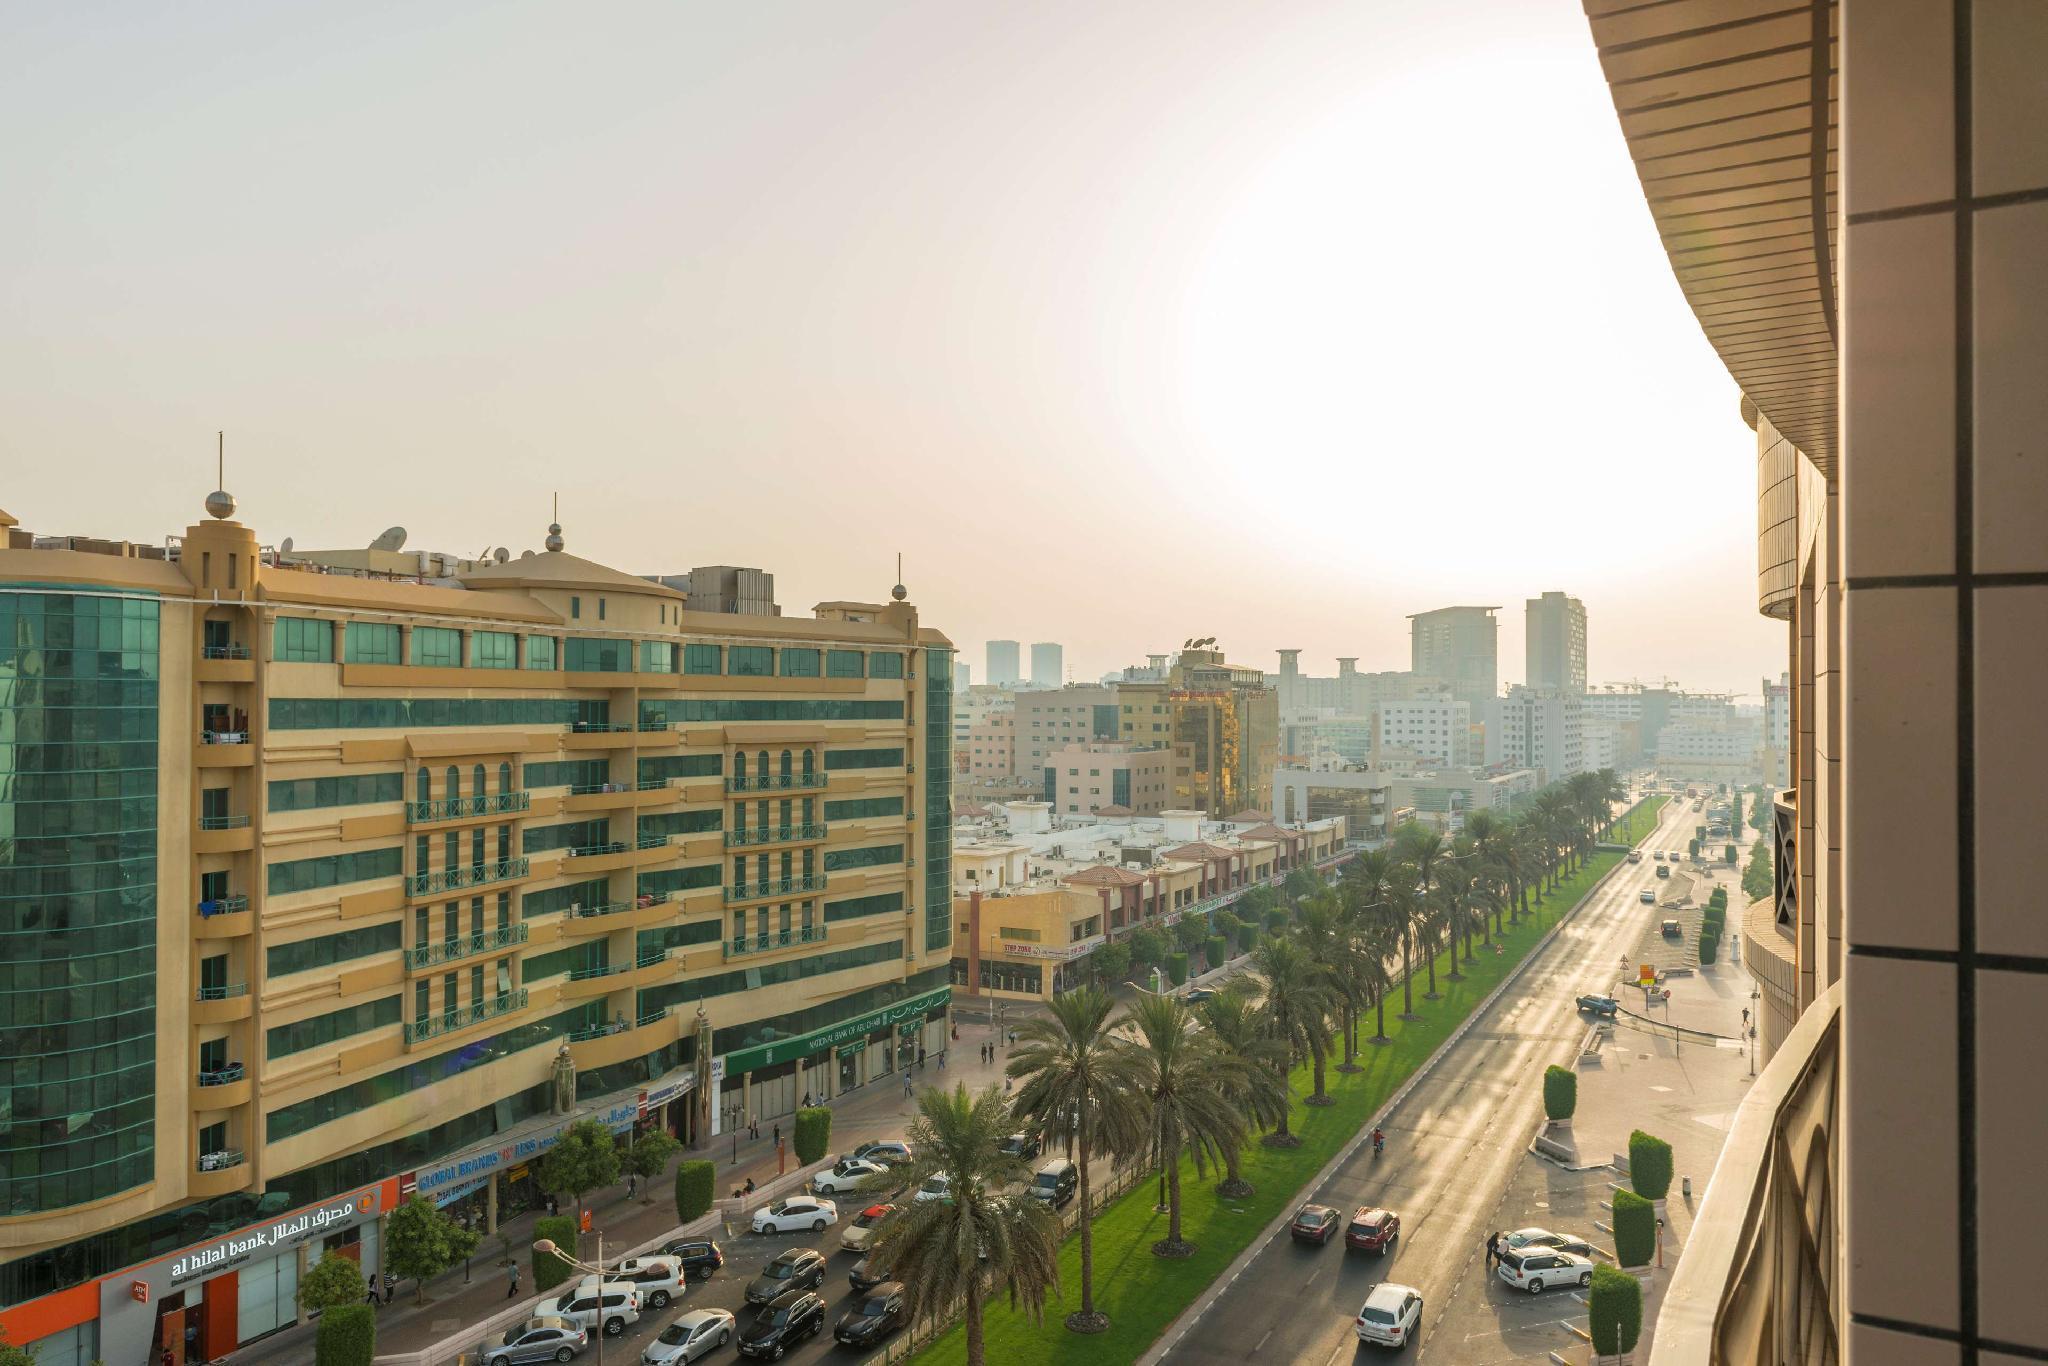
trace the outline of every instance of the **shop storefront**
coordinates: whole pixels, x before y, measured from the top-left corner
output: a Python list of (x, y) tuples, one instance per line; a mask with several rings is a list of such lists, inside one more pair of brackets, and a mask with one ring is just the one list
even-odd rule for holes
[(542, 1207), (546, 1202), (532, 1169), (534, 1163), (553, 1146), (571, 1124), (593, 1117), (617, 1134), (631, 1130), (643, 1114), (641, 1096), (636, 1094), (591, 1114), (550, 1116), (524, 1131), (515, 1131), (509, 1142), (457, 1155), (447, 1161), (400, 1179), (404, 1195), (417, 1193), (479, 1233), (492, 1233), (510, 1215)]
[(721, 1077), (717, 1122), (720, 1132), (737, 1119), (774, 1120), (795, 1111), (807, 1091), (817, 1103), (886, 1077), (947, 1046), (946, 1010), (951, 988), (942, 987), (826, 1028), (733, 1051), (714, 1060), (714, 1075)]

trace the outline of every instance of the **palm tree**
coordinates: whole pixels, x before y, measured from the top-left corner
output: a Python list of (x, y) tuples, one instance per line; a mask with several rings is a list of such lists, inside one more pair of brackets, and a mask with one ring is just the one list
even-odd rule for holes
[[(1265, 1032), (1246, 978), (1238, 977), (1223, 991), (1202, 1006), (1202, 1024), (1219, 1049), (1240, 1063), (1243, 1069), (1224, 1079), (1224, 1097), (1235, 1106), (1249, 1129), (1266, 1130), (1284, 1122), (1289, 1109), (1291, 1091), (1287, 1079), (1287, 1050), (1285, 1045)], [(1218, 1196), (1242, 1199), (1255, 1193), (1255, 1188), (1241, 1174), (1241, 1146), (1235, 1145), (1225, 1150), (1225, 1179), (1216, 1187)]]
[(1438, 888), (1444, 927), (1451, 946), (1452, 960), (1447, 980), (1462, 980), (1464, 975), (1460, 969), (1460, 948), (1469, 959), (1470, 949), (1467, 941), (1473, 931), (1471, 907), (1475, 894), (1476, 876), (1472, 869), (1472, 857), (1469, 851), (1451, 860), (1440, 875)]
[[(1409, 876), (1404, 866), (1388, 849), (1367, 850), (1351, 865), (1358, 889), (1361, 917), (1367, 940), (1381, 956), (1382, 970), (1397, 941), (1405, 947), (1404, 914), (1399, 899), (1399, 884)], [(1377, 1031), (1372, 1042), (1384, 1044), (1389, 1041), (1384, 1028), (1384, 988), (1376, 997)], [(1405, 993), (1407, 957), (1404, 952), (1403, 984)]]
[(914, 1187), (939, 1174), (949, 1178), (948, 1198), (901, 1205), (878, 1226), (871, 1246), (904, 1286), (910, 1319), (933, 1318), (959, 1303), (964, 1309), (968, 1366), (986, 1366), (982, 1319), (991, 1292), (1001, 1288), (1035, 1320), (1040, 1317), (1046, 1297), (1058, 1289), (1059, 1220), (1039, 1202), (1003, 1193), (1006, 1187), (1028, 1179), (1028, 1168), (999, 1147), (1015, 1124), (1000, 1090), (993, 1085), (974, 1095), (961, 1083), (950, 1094), (934, 1087), (919, 1093), (919, 1112), (908, 1136), (916, 1159), (896, 1174)]
[[(1325, 890), (1313, 894), (1301, 903), (1294, 932), (1295, 939), (1329, 987), (1338, 1011), (1346, 1019), (1347, 1061), (1351, 1058), (1348, 1025), (1348, 1003), (1344, 998), (1341, 969), (1347, 933), (1338, 897)], [(1323, 1057), (1319, 1054), (1315, 1060), (1313, 1092), (1307, 1103), (1321, 1105), (1328, 1103)]]
[(1137, 1152), (1142, 1142), (1143, 1118), (1138, 1069), (1115, 1035), (1110, 1021), (1114, 1003), (1106, 989), (1090, 986), (1053, 996), (1046, 1015), (1031, 1017), (1020, 1028), (1006, 1071), (1022, 1081), (1011, 1106), (1016, 1114), (1027, 1118), (1043, 1133), (1071, 1134), (1078, 1148), (1079, 1237), (1081, 1256), (1081, 1307), (1066, 1320), (1071, 1331), (1099, 1332), (1109, 1327), (1109, 1319), (1097, 1311), (1092, 1298), (1093, 1248), (1089, 1169), (1093, 1154)]
[(1166, 1176), (1169, 1225), (1167, 1238), (1153, 1245), (1154, 1255), (1183, 1259), (1196, 1249), (1182, 1238), (1181, 1155), (1191, 1157), (1197, 1176), (1205, 1176), (1210, 1163), (1227, 1165), (1227, 1156), (1241, 1143), (1245, 1130), (1244, 1119), (1227, 1094), (1241, 1084), (1245, 1066), (1200, 1028), (1197, 1015), (1179, 998), (1166, 995), (1141, 995), (1126, 1011), (1122, 1021), (1136, 1036), (1125, 1046), (1133, 1057), (1146, 1107), (1149, 1136)]
[[(1258, 1011), (1267, 1034), (1282, 1043), (1290, 1059), (1306, 1055), (1317, 1059), (1318, 1066), (1329, 1039), (1328, 1019), (1333, 1003), (1325, 977), (1298, 944), (1290, 939), (1269, 936), (1252, 954), (1253, 968), (1263, 980), (1265, 991)], [(1261, 1140), (1270, 1146), (1295, 1147), (1301, 1141), (1289, 1132), (1288, 1116), (1283, 1113), (1273, 1133)]]

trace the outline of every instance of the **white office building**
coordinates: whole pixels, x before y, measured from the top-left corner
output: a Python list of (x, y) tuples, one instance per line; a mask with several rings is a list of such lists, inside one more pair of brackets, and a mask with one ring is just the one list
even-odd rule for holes
[(1486, 761), (1490, 766), (1503, 764), (1538, 770), (1544, 783), (1557, 782), (1585, 769), (1583, 734), (1584, 709), (1582, 696), (1553, 689), (1517, 687), (1488, 705), (1485, 730)]
[(1446, 766), (1468, 766), (1474, 761), (1471, 752), (1472, 710), (1470, 703), (1439, 698), (1383, 702), (1379, 708), (1379, 740), (1382, 751), (1406, 751)]

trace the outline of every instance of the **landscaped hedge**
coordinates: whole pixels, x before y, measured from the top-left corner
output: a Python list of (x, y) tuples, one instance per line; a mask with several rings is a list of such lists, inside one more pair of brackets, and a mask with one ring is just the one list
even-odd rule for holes
[(1590, 1330), (1594, 1352), (1600, 1356), (1613, 1356), (1633, 1350), (1639, 1338), (1642, 1318), (1642, 1290), (1637, 1278), (1602, 1263), (1594, 1268), (1589, 1298)]
[(678, 1164), (675, 1180), (675, 1206), (679, 1222), (688, 1224), (708, 1212), (715, 1198), (716, 1167), (714, 1162), (693, 1160)]
[(1667, 1142), (1636, 1129), (1629, 1137), (1629, 1156), (1631, 1183), (1636, 1194), (1651, 1200), (1662, 1200), (1668, 1191), (1673, 1173), (1673, 1160), (1671, 1147)]
[(1277, 909), (1268, 913), (1266, 923), (1269, 933), (1280, 934), (1285, 931), (1289, 923), (1289, 918), (1286, 911)]
[(1703, 966), (1712, 966), (1717, 961), (1720, 936), (1710, 931), (1703, 931), (1699, 938), (1698, 949), (1698, 961)]
[(1576, 1073), (1571, 1069), (1553, 1064), (1546, 1069), (1543, 1079), (1543, 1099), (1546, 1116), (1553, 1121), (1569, 1120), (1576, 1111)]
[(1168, 955), (1166, 965), (1168, 976), (1174, 986), (1179, 986), (1187, 982), (1189, 967), (1188, 953), (1177, 951)]
[(1623, 1267), (1648, 1265), (1654, 1256), (1656, 1236), (1656, 1216), (1653, 1202), (1629, 1191), (1617, 1191), (1613, 1201), (1613, 1224), (1616, 1258)]
[[(541, 1217), (534, 1225), (534, 1242), (550, 1240), (560, 1249), (565, 1249), (573, 1256), (577, 1247), (578, 1229), (576, 1218), (566, 1215)], [(534, 1288), (539, 1291), (547, 1291), (577, 1273), (568, 1261), (553, 1254), (545, 1254), (535, 1250), (530, 1258)]]
[(1240, 953), (1249, 954), (1257, 945), (1260, 934), (1260, 926), (1253, 922), (1245, 922), (1238, 931), (1237, 938)]
[(798, 1110), (795, 1116), (793, 1132), (794, 1149), (799, 1162), (806, 1165), (820, 1160), (827, 1155), (830, 1138), (832, 1111), (826, 1107), (810, 1107)]
[(1223, 966), (1228, 958), (1228, 941), (1224, 936), (1216, 935), (1206, 940), (1204, 946), (1204, 955), (1207, 968), (1212, 970)]
[(329, 1307), (321, 1313), (316, 1331), (315, 1366), (369, 1366), (375, 1354), (375, 1314), (367, 1303)]

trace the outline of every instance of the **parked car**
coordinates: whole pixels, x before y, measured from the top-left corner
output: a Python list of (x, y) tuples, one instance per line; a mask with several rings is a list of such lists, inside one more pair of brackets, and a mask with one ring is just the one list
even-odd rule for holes
[(1038, 1138), (1026, 1133), (1019, 1133), (1011, 1135), (1000, 1143), (1000, 1150), (1006, 1155), (1023, 1162), (1034, 1160), (1040, 1154), (1041, 1148)]
[(1345, 1247), (1377, 1252), (1381, 1256), (1386, 1256), (1399, 1235), (1400, 1221), (1398, 1215), (1390, 1210), (1369, 1206), (1359, 1206), (1345, 1228)]
[(745, 1300), (751, 1304), (766, 1304), (793, 1289), (814, 1289), (822, 1284), (826, 1269), (826, 1257), (815, 1249), (788, 1249), (770, 1261), (745, 1289)]
[(1503, 1251), (1499, 1257), (1498, 1276), (1510, 1286), (1536, 1294), (1548, 1287), (1572, 1284), (1583, 1286), (1590, 1285), (1594, 1263), (1585, 1256), (1549, 1248), (1530, 1248), (1520, 1251)]
[(1214, 989), (1206, 987), (1195, 987), (1188, 990), (1184, 998), (1189, 1005), (1199, 1005), (1215, 998), (1217, 993)]
[(627, 1259), (619, 1265), (614, 1274), (617, 1279), (631, 1282), (638, 1287), (642, 1306), (649, 1311), (662, 1311), (673, 1299), (684, 1294), (685, 1273), (680, 1259), (663, 1255)]
[(740, 1336), (738, 1350), (741, 1355), (780, 1360), (790, 1348), (820, 1332), (824, 1326), (825, 1303), (822, 1297), (813, 1291), (791, 1290), (762, 1307)]
[(870, 1179), (885, 1176), (888, 1169), (880, 1163), (867, 1160), (845, 1158), (832, 1167), (814, 1177), (811, 1184), (814, 1190), (820, 1195), (834, 1195), (859, 1188)]
[(1032, 1198), (1045, 1203), (1056, 1209), (1062, 1208), (1075, 1197), (1077, 1186), (1078, 1170), (1073, 1162), (1063, 1159), (1055, 1159), (1042, 1165), (1034, 1176), (1026, 1192)]
[(915, 1203), (921, 1203), (948, 1198), (950, 1194), (950, 1176), (944, 1173), (933, 1174), (918, 1190), (913, 1197)]
[(873, 1287), (841, 1317), (834, 1331), (835, 1340), (846, 1345), (865, 1348), (873, 1346), (899, 1329), (907, 1320), (904, 1286), (897, 1282), (886, 1282)]
[(572, 1290), (560, 1296), (546, 1311), (575, 1323), (587, 1332), (601, 1328), (606, 1336), (618, 1337), (626, 1327), (638, 1322), (640, 1301), (637, 1289), (631, 1282), (613, 1279), (604, 1283), (601, 1296), (597, 1277), (587, 1277)]
[(906, 1164), (912, 1160), (913, 1154), (911, 1146), (900, 1140), (878, 1140), (864, 1143), (856, 1147), (849, 1156), (853, 1158), (878, 1162), (886, 1166), (894, 1166)]
[(1296, 1241), (1312, 1242), (1321, 1245), (1326, 1245), (1339, 1223), (1338, 1211), (1330, 1207), (1316, 1204), (1307, 1204), (1302, 1207), (1295, 1217), (1290, 1229), (1290, 1237)]
[(854, 1292), (863, 1293), (892, 1279), (890, 1269), (885, 1263), (878, 1261), (875, 1254), (870, 1252), (854, 1264), (848, 1271), (848, 1281)]
[(1645, 904), (1655, 904), (1656, 899), (1656, 895), (1654, 891), (1650, 889), (1643, 889), (1639, 895), (1639, 900)]
[(890, 1204), (882, 1203), (868, 1206), (857, 1215), (842, 1236), (841, 1245), (844, 1250), (859, 1251), (866, 1247), (877, 1225), (897, 1207)]
[(688, 1279), (704, 1280), (724, 1265), (721, 1247), (712, 1239), (675, 1239), (663, 1247), (662, 1255), (678, 1258)]
[(833, 1200), (808, 1197), (793, 1197), (773, 1204), (755, 1212), (752, 1221), (752, 1230), (756, 1233), (776, 1233), (803, 1230), (822, 1232), (828, 1225), (838, 1222), (837, 1207)]
[(1390, 1282), (1381, 1282), (1370, 1291), (1355, 1320), (1355, 1332), (1360, 1341), (1397, 1347), (1405, 1346), (1413, 1337), (1418, 1327), (1423, 1303), (1421, 1292), (1413, 1287)]
[(1589, 1241), (1577, 1235), (1563, 1234), (1532, 1226), (1511, 1232), (1505, 1236), (1502, 1246), (1508, 1250), (1520, 1251), (1526, 1249), (1545, 1248), (1569, 1252), (1583, 1256), (1590, 1255), (1592, 1249)]
[(1682, 931), (1679, 920), (1675, 918), (1665, 918), (1661, 923), (1661, 933), (1668, 938), (1675, 938), (1682, 937)]
[(685, 1366), (724, 1346), (731, 1340), (736, 1328), (735, 1315), (723, 1309), (700, 1309), (684, 1313), (668, 1325), (644, 1350), (641, 1358), (642, 1366)]
[(560, 1316), (548, 1314), (530, 1318), (484, 1340), (477, 1349), (477, 1360), (488, 1366), (522, 1366), (526, 1363), (567, 1362), (582, 1352), (589, 1342), (585, 1327)]

